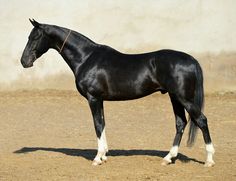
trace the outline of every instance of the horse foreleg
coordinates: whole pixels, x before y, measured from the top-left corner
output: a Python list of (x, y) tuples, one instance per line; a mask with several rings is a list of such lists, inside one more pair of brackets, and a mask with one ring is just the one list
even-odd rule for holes
[(171, 159), (177, 156), (179, 147), (182, 137), (184, 130), (186, 126), (187, 122), (185, 115), (184, 107), (172, 96), (170, 96), (176, 121), (176, 134), (174, 140), (173, 145), (169, 152), (163, 159), (162, 165), (167, 165), (171, 163), (172, 163), (172, 161)]
[(88, 99), (90, 107), (93, 117), (94, 124), (98, 142), (98, 149), (97, 154), (93, 161), (93, 164), (91, 165), (99, 165), (106, 161), (107, 161), (106, 152), (108, 152), (108, 148), (106, 139), (105, 128), (105, 124), (103, 106), (103, 101), (101, 100), (99, 100), (91, 96), (89, 96)]

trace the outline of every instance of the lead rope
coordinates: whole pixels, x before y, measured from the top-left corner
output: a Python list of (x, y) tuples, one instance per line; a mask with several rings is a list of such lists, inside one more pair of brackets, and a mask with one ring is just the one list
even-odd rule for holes
[(60, 47), (59, 53), (61, 54), (62, 51), (64, 47), (67, 40), (71, 33), (71, 30), (69, 30), (69, 32), (64, 41), (61, 48)]

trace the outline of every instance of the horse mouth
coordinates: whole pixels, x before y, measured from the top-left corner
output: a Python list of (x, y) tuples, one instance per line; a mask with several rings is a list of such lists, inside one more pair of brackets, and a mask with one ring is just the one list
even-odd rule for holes
[(22, 66), (25, 68), (29, 68), (33, 66), (33, 61), (31, 61), (27, 63), (23, 61), (21, 61)]

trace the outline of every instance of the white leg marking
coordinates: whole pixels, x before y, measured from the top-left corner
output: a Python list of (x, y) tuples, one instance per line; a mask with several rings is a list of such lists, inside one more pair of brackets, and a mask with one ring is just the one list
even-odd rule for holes
[(94, 166), (102, 164), (102, 161), (107, 161), (106, 152), (108, 152), (108, 148), (106, 139), (105, 128), (104, 128), (102, 133), (100, 139), (98, 137), (98, 151), (96, 157), (94, 158), (93, 165), (96, 165)]
[(215, 163), (213, 160), (213, 156), (215, 152), (215, 150), (212, 143), (208, 144), (206, 144), (207, 159), (206, 160), (205, 167), (210, 167), (214, 165)]
[(103, 146), (105, 150), (105, 152), (108, 152), (108, 148), (106, 136), (105, 129), (105, 127), (102, 133), (101, 137), (103, 144)]
[(170, 150), (169, 152), (163, 159), (162, 165), (167, 165), (171, 163), (172, 162), (171, 159), (172, 158), (176, 157), (178, 153), (178, 148), (180, 147), (176, 146), (173, 146)]

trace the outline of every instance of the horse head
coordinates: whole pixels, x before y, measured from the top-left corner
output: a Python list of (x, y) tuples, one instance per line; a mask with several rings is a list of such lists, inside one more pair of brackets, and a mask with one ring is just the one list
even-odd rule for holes
[(47, 34), (45, 27), (45, 25), (39, 23), (33, 19), (34, 20), (29, 19), (31, 23), (34, 27), (31, 32), (28, 38), (28, 41), (22, 55), (21, 59), (21, 63), (24, 68), (32, 67), (35, 60), (47, 52), (50, 47), (50, 38)]

